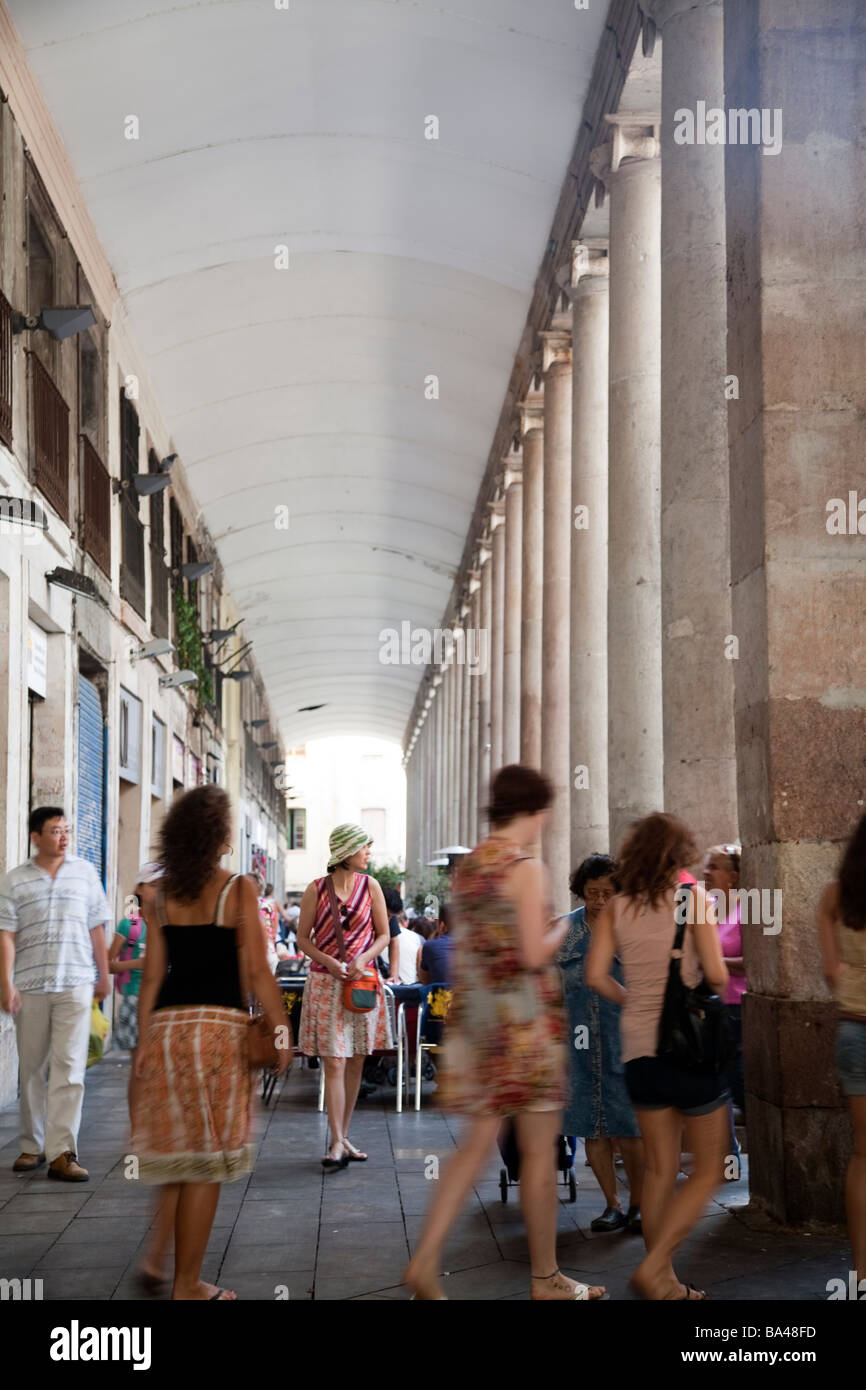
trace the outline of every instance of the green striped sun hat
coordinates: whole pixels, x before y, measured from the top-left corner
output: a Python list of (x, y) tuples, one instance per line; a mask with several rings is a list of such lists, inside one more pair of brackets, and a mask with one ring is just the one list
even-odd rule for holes
[(328, 867), (329, 871), (342, 861), (349, 858), (363, 848), (373, 843), (373, 838), (361, 827), (355, 824), (347, 823), (338, 826), (332, 831), (329, 840), (329, 856)]

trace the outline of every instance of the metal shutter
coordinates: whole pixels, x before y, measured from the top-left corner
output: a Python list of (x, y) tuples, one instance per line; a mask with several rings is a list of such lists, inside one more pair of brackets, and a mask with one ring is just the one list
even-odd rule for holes
[(77, 854), (93, 865), (104, 885), (105, 851), (105, 728), (100, 697), (97, 688), (83, 676), (79, 676), (78, 715), (78, 787)]

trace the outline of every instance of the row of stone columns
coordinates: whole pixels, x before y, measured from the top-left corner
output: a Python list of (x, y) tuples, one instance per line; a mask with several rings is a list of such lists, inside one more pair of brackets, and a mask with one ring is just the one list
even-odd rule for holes
[[(569, 905), (564, 875), (590, 850), (616, 850), (631, 819), (662, 806), (686, 819), (701, 847), (743, 835), (743, 886), (783, 893), (783, 921), (744, 930), (746, 1084), (752, 1193), (785, 1220), (839, 1219), (847, 1126), (833, 1072), (834, 1014), (821, 981), (814, 925), (816, 899), (866, 798), (863, 770), (866, 577), (860, 511), (843, 535), (824, 522), (832, 498), (857, 498), (866, 406), (862, 324), (866, 295), (858, 264), (857, 131), (866, 119), (850, 48), (853, 8), (843, 0), (827, 0), (819, 15), (781, 0), (645, 0), (643, 13), (663, 38), (661, 115), (612, 115), (591, 166), (610, 201), (609, 237), (575, 243), (567, 298), (541, 338), (537, 374), (515, 417), (515, 438), (467, 578), (465, 621), (486, 635), (488, 661), (483, 673), (464, 675), (461, 719), (468, 717), (468, 750), (456, 768), (447, 763), (446, 734), (452, 711), (438, 683), (409, 738), (410, 875), (442, 844), (480, 838), (491, 769), (516, 756), (549, 775), (558, 792), (545, 848), (558, 910)], [(792, 117), (781, 148), (675, 140), (676, 112), (725, 106)], [(833, 160), (815, 159), (833, 129)]]

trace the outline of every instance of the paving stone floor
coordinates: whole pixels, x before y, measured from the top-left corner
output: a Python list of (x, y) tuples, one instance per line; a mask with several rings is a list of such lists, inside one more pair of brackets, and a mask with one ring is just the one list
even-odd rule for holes
[[(258, 1118), (259, 1159), (249, 1178), (223, 1188), (203, 1270), (204, 1278), (234, 1289), (240, 1298), (273, 1300), (280, 1285), (292, 1300), (400, 1300), (409, 1296), (400, 1280), (430, 1197), (432, 1158), (442, 1160), (452, 1151), (459, 1122), (436, 1111), (425, 1086), (425, 1109), (395, 1114), (393, 1090), (380, 1091), (360, 1102), (352, 1140), (370, 1153), (370, 1161), (324, 1177), (318, 1164), (326, 1142), (326, 1117), (315, 1112), (318, 1073), (296, 1066)], [(152, 1219), (153, 1193), (124, 1177), (128, 1062), (111, 1054), (88, 1073), (79, 1155), (91, 1174), (90, 1183), (72, 1186), (46, 1181), (44, 1166), (33, 1175), (15, 1176), (10, 1167), (17, 1154), (17, 1109), (0, 1110), (0, 1277), (41, 1277), (45, 1300), (141, 1299), (133, 1274)], [(747, 1175), (737, 1184), (725, 1184), (677, 1260), (679, 1274), (722, 1300), (826, 1300), (828, 1279), (847, 1276), (851, 1253), (842, 1235), (780, 1233), (749, 1210)], [(528, 1299), (528, 1258), (516, 1187), (502, 1204), (495, 1159), (469, 1201), (445, 1253), (449, 1298), (505, 1301)], [(605, 1205), (580, 1148), (576, 1159), (577, 1201), (571, 1205), (560, 1187), (559, 1256), (562, 1268), (579, 1280), (606, 1283), (612, 1299), (632, 1298), (626, 1283), (644, 1248), (640, 1238), (619, 1233), (594, 1235), (588, 1227)]]

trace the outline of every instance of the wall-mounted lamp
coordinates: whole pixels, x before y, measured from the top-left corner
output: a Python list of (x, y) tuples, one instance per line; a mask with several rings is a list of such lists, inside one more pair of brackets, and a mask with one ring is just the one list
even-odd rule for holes
[(212, 561), (196, 561), (183, 564), (179, 569), (172, 570), (172, 574), (175, 578), (179, 577), (193, 582), (212, 572), (214, 566)]
[(234, 671), (227, 673), (223, 676), (223, 679), (241, 681), (249, 678), (252, 676), (252, 672), (248, 670), (243, 670), (239, 671)]
[(82, 306), (52, 307), (43, 309), (38, 317), (17, 313), (13, 313), (11, 325), (13, 334), (28, 331), (47, 331), (55, 340), (62, 341), (78, 334), (96, 324), (96, 318), (91, 305)]
[(167, 473), (153, 472), (155, 473), (138, 473), (131, 478), (120, 480), (112, 478), (112, 490), (117, 495), (131, 489), (140, 496), (150, 496), (164, 491), (170, 484), (171, 480)]
[(174, 644), (167, 639), (156, 638), (133, 650), (129, 656), (132, 663), (144, 658), (151, 658), (172, 653), (175, 649)]
[(255, 719), (250, 722), (250, 727), (255, 729), (260, 728), (266, 725), (269, 721), (266, 719)]
[(188, 669), (186, 669), (167, 675), (159, 676), (159, 686), (162, 688), (175, 688), (197, 683), (198, 677), (196, 673)]
[(263, 750), (268, 750), (277, 747), (278, 745), (277, 741), (269, 741), (261, 744), (260, 747)]

